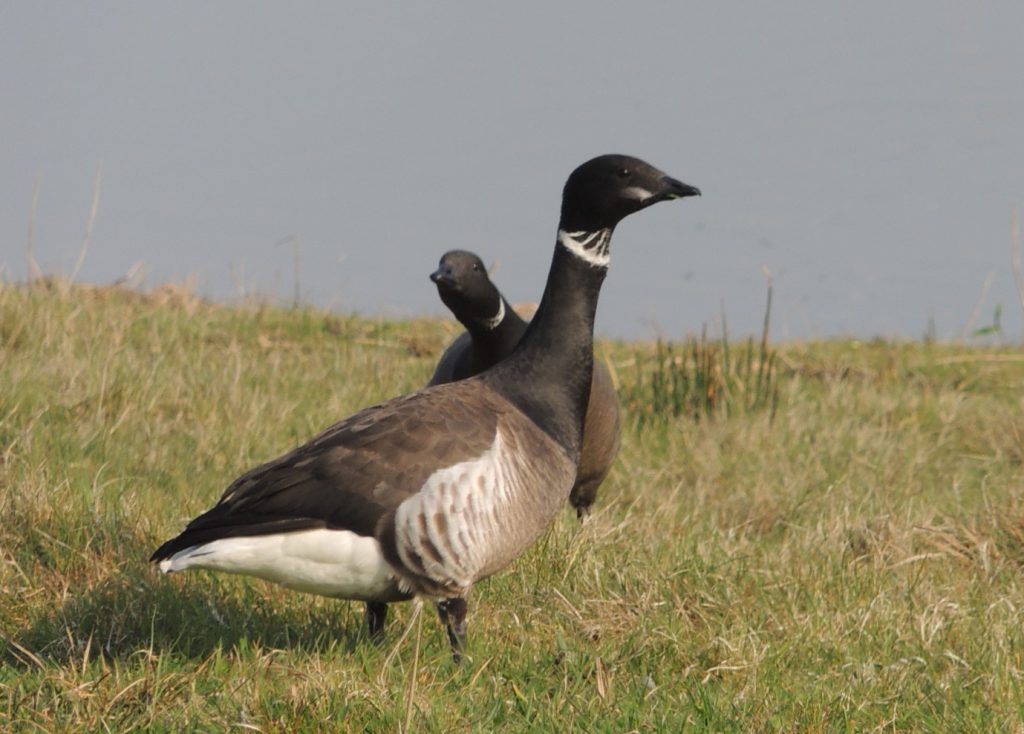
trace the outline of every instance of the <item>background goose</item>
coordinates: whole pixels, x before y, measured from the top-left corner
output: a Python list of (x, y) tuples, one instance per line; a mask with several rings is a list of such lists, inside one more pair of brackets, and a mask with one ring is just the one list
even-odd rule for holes
[(203, 568), (260, 577), (300, 591), (371, 602), (369, 624), (374, 632), (384, 623), (383, 603), (421, 595), (435, 600), (457, 661), (464, 642), (467, 594), (475, 582), (497, 572), (526, 550), (550, 525), (574, 484), (592, 369), (592, 329), (599, 291), (608, 267), (610, 234), (621, 218), (660, 201), (700, 194), (699, 190), (671, 178), (641, 160), (609, 154), (586, 162), (571, 174), (564, 188), (560, 224), (547, 284), (538, 311), (512, 356), (474, 378), (427, 388), (357, 412), (291, 452), (247, 472), (231, 483), (215, 506), (190, 522), (183, 532), (160, 546), (151, 557), (164, 572)]
[[(483, 263), (475, 253), (453, 249), (442, 256), (437, 270), (430, 275), (442, 300), (466, 330), (445, 350), (429, 383), (433, 385), (464, 379), (484, 371), (509, 355), (526, 332), (527, 323), (508, 303), (491, 280)], [(581, 520), (589, 514), (599, 486), (607, 476), (620, 447), (620, 408), (610, 374), (603, 363), (595, 361), (586, 415), (580, 461), (575, 482), (568, 499)]]

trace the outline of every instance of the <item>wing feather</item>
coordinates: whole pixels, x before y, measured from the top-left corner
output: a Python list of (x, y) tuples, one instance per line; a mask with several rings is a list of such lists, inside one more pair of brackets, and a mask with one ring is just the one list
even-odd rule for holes
[(215, 506), (189, 523), (182, 533), (156, 550), (152, 560), (159, 560), (191, 546), (220, 537), (261, 534), (321, 527), (349, 530), (363, 536), (373, 536), (379, 520), (420, 489), (429, 476), (437, 470), (480, 455), (492, 445), (500, 414), (512, 406), (473, 379), (426, 389), (364, 409), (330, 427), (305, 444), (236, 478)]

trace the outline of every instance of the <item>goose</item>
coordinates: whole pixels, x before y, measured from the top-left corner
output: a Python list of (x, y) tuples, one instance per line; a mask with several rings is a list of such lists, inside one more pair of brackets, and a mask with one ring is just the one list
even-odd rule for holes
[[(429, 276), (436, 286), (441, 299), (466, 330), (444, 351), (428, 385), (434, 385), (464, 379), (483, 371), (510, 355), (526, 331), (528, 323), (509, 304), (491, 280), (481, 258), (472, 252), (452, 249), (441, 257), (438, 268)], [(580, 521), (589, 516), (598, 488), (607, 476), (620, 447), (620, 408), (611, 377), (606, 366), (600, 362), (594, 362), (579, 464), (576, 480), (568, 497)]]
[(362, 410), (338, 422), (304, 444), (239, 476), (226, 488), (218, 502), (153, 552), (151, 559), (164, 574), (196, 568), (258, 577), (298, 591), (367, 603), (367, 625), (372, 636), (382, 633), (388, 603), (420, 597), (434, 602), (457, 664), (466, 645), (468, 594), (475, 583), (500, 571), (528, 549), (551, 525), (575, 483), (591, 377), (593, 324), (599, 292), (609, 265), (611, 233), (622, 218), (664, 200), (700, 195), (699, 189), (676, 180), (637, 158), (604, 154), (575, 168), (564, 185), (559, 227), (545, 290), (534, 318), (511, 356), (473, 378), (425, 388)]

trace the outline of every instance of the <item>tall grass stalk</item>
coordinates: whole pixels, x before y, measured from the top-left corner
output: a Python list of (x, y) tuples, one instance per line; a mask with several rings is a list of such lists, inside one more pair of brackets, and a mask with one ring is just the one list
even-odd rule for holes
[(736, 355), (730, 342), (724, 313), (722, 319), (723, 335), (719, 341), (709, 340), (706, 325), (698, 338), (690, 338), (679, 344), (658, 340), (653, 349), (640, 345), (635, 347), (630, 361), (616, 368), (621, 386), (621, 398), (629, 413), (640, 426), (671, 420), (682, 416), (695, 420), (767, 411), (772, 420), (778, 407), (779, 396), (776, 355), (768, 341), (773, 286), (769, 283), (761, 336), (756, 346), (753, 337), (747, 339)]

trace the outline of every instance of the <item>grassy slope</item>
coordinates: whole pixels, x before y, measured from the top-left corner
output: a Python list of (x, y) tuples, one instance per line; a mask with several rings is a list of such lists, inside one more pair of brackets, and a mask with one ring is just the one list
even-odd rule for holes
[[(154, 546), (211, 503), (238, 472), (296, 445), (343, 414), (422, 384), (453, 327), (435, 322), (385, 323), (316, 312), (207, 306), (170, 290), (149, 298), (111, 290), (2, 286), (0, 304), (0, 730), (265, 730), (398, 730), (700, 731), (807, 730), (1022, 731), (1024, 508), (1024, 364), (1017, 353), (944, 346), (838, 343), (794, 345), (780, 349), (779, 406), (773, 423), (764, 411), (696, 422), (687, 418), (627, 426), (620, 461), (603, 489), (594, 521), (581, 530), (568, 509), (545, 539), (503, 574), (477, 587), (471, 600), (470, 663), (455, 668), (430, 608), (414, 624), (412, 605), (397, 606), (383, 646), (362, 639), (360, 605), (294, 594), (257, 581), (201, 573), (160, 578), (145, 561)], [(642, 347), (602, 344), (627, 392)]]

